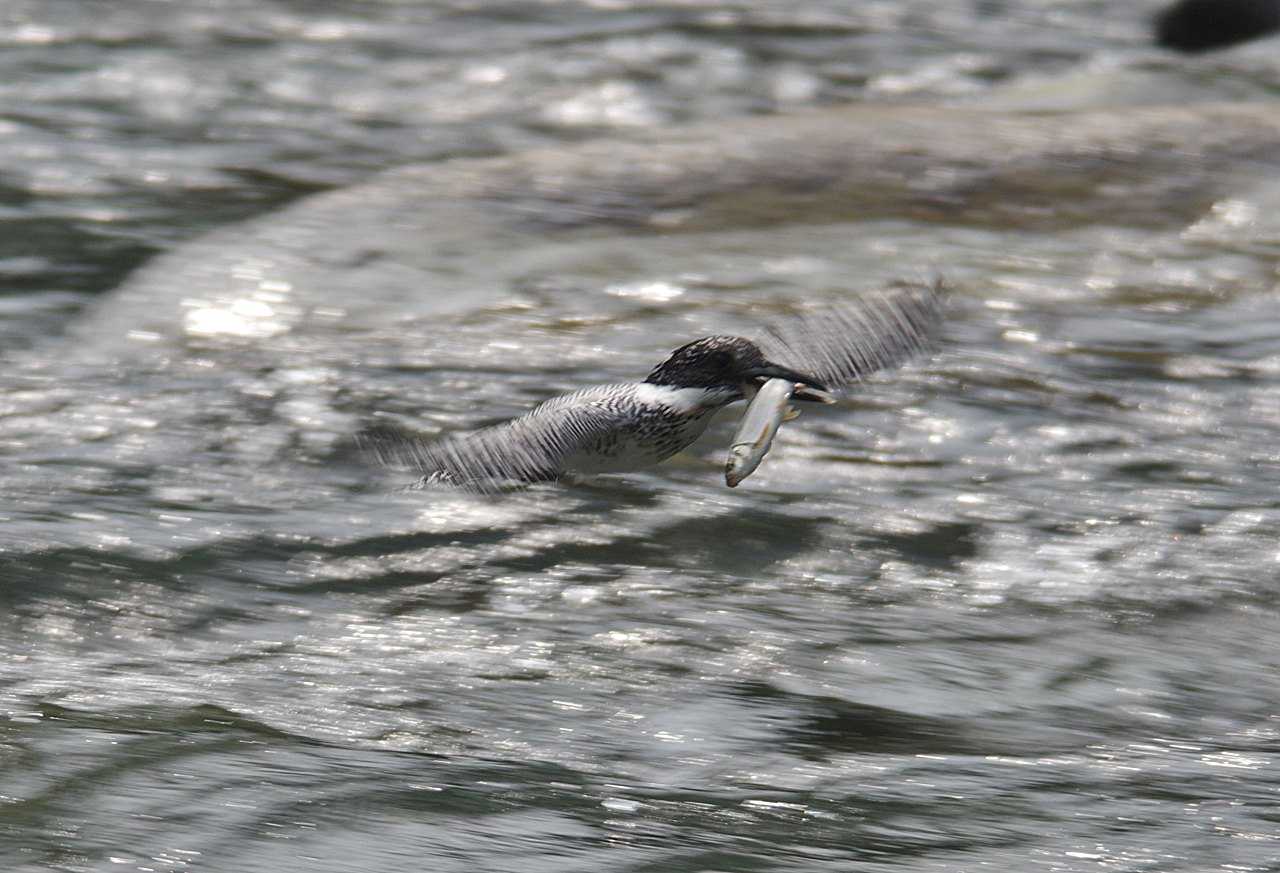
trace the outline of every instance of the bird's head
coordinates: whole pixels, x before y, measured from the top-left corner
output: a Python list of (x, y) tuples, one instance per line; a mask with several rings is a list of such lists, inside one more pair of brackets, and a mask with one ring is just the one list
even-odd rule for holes
[(722, 394), (724, 404), (742, 398), (769, 379), (781, 377), (800, 385), (793, 396), (797, 399), (830, 403), (835, 401), (823, 385), (813, 377), (770, 361), (755, 343), (742, 337), (720, 335), (702, 338), (679, 348), (653, 370), (646, 379), (647, 383), (678, 388), (702, 388)]

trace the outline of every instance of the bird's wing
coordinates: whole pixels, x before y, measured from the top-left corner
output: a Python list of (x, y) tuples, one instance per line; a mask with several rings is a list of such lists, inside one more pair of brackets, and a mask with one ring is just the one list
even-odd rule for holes
[(812, 376), (832, 389), (848, 385), (878, 370), (900, 364), (931, 347), (941, 325), (943, 304), (940, 284), (933, 287), (916, 285), (895, 287), (800, 314), (770, 326), (759, 344), (769, 358)]
[(366, 431), (357, 438), (361, 448), (384, 466), (421, 472), (424, 483), (448, 484), (483, 493), (495, 493), (515, 485), (556, 479), (563, 473), (567, 458), (605, 437), (619, 424), (618, 412), (596, 396), (600, 389), (590, 389), (550, 400), (520, 418), (466, 434), (430, 440), (385, 427)]

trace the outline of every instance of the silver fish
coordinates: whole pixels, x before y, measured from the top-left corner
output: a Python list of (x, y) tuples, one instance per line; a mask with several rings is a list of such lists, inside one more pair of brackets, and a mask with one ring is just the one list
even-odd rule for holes
[[(735, 487), (753, 473), (764, 459), (781, 424), (798, 416), (799, 411), (790, 406), (789, 401), (797, 387), (796, 383), (784, 379), (774, 378), (766, 381), (758, 390), (747, 408), (731, 443), (725, 469), (725, 481), (730, 488)], [(825, 403), (832, 403), (836, 400), (830, 394), (808, 387), (807, 396)]]

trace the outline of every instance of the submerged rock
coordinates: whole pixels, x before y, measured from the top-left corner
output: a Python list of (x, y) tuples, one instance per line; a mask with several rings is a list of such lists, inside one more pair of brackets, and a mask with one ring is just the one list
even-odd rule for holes
[(495, 158), (459, 160), (391, 170), (362, 185), (309, 198), (275, 213), (180, 246), (145, 266), (80, 322), (78, 335), (100, 351), (167, 346), (170, 337), (212, 345), (275, 342), (288, 333), (329, 330), (358, 331), (367, 313), (389, 310), (418, 317), (481, 306), (558, 256), (556, 247), (589, 239), (642, 237), (897, 217), (1000, 227), (1067, 228), (1098, 223), (1172, 227), (1196, 220), (1245, 175), (1251, 178), (1280, 162), (1280, 116), (1264, 102), (1045, 113), (996, 112), (964, 108), (856, 106), (804, 115), (690, 127), (636, 140), (604, 140)]

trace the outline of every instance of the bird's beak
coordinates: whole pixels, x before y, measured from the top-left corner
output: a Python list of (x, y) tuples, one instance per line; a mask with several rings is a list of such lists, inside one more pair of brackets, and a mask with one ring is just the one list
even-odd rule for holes
[(798, 385), (793, 394), (794, 399), (832, 404), (836, 402), (836, 398), (818, 381), (813, 377), (779, 365), (769, 363), (764, 366), (747, 370), (745, 374), (749, 379), (757, 379), (761, 381), (774, 378), (785, 379)]

